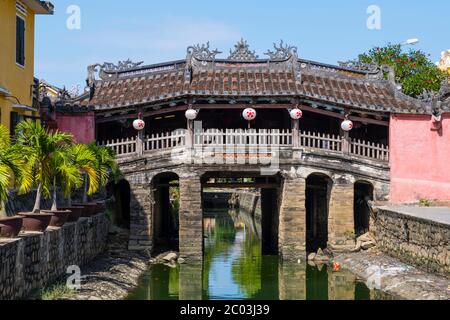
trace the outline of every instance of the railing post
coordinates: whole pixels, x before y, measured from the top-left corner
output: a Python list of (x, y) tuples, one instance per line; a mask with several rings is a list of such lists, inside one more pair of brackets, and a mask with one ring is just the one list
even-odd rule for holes
[(349, 132), (344, 131), (343, 133), (342, 146), (342, 153), (345, 155), (349, 155), (350, 153), (350, 139)]
[(144, 134), (143, 130), (139, 131), (138, 130), (138, 134), (136, 140), (136, 153), (140, 156), (142, 156), (144, 151)]
[(294, 120), (293, 118), (292, 123), (292, 146), (295, 150), (296, 149), (300, 147), (300, 141), (299, 124), (299, 120)]
[(301, 159), (303, 155), (302, 151), (300, 147), (300, 135), (299, 124), (299, 120), (292, 120), (291, 124), (292, 130), (292, 143), (293, 159)]
[(187, 123), (186, 140), (185, 144), (188, 149), (192, 149), (194, 144), (194, 120), (189, 120), (188, 118)]

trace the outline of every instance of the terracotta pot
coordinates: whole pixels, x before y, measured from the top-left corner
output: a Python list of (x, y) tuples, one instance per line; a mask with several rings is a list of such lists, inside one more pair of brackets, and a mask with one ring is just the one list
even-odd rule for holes
[(70, 212), (69, 215), (67, 222), (77, 222), (82, 215), (84, 208), (85, 207), (77, 206), (73, 206), (71, 207), (60, 207), (59, 210), (62, 211), (68, 211)]
[(83, 210), (82, 217), (90, 217), (96, 214), (96, 210), (97, 204), (93, 203), (88, 203), (78, 204), (79, 203), (73, 205), (79, 207), (77, 206), (83, 207)]
[(0, 226), (1, 224), (0, 233), (0, 237), (5, 238), (13, 238), (17, 237), (21, 230), (23, 225), (23, 218), (18, 216), (13, 217), (1, 218), (0, 219)]
[(52, 218), (53, 214), (47, 213), (42, 213), (38, 214), (34, 213), (25, 212), (23, 213), (18, 213), (20, 214), (18, 215), (23, 217), (23, 229), (26, 231), (39, 232), (43, 232), (46, 230), (49, 225)]
[(71, 211), (61, 210), (54, 211), (50, 210), (43, 210), (42, 213), (51, 214), (53, 215), (50, 221), (49, 226), (54, 227), (62, 227), (68, 220), (71, 213)]

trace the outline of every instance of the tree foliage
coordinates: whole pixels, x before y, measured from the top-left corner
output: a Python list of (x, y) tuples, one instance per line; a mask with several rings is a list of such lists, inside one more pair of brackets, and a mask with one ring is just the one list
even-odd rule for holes
[[(73, 138), (70, 134), (59, 132), (49, 132), (37, 122), (30, 120), (19, 123), (16, 129), (16, 145), (18, 150), (26, 162), (27, 171), (31, 172), (33, 184), (27, 186), (29, 187), (33, 186), (37, 188), (36, 202), (33, 211), (40, 212), (40, 198), (42, 193), (46, 197), (50, 197), (50, 189), (53, 183), (53, 179), (58, 175), (73, 175), (73, 168), (68, 161), (65, 151), (68, 145), (72, 144)], [(25, 192), (30, 189), (23, 185), (21, 187)]]
[(421, 94), (424, 90), (429, 91), (439, 91), (442, 82), (448, 75), (437, 67), (430, 59), (428, 55), (422, 51), (412, 49), (406, 52), (403, 50), (401, 45), (388, 44), (386, 47), (377, 47), (373, 48), (366, 53), (359, 55), (359, 61), (365, 63), (376, 63), (379, 65), (388, 65), (394, 68), (396, 77), (396, 82), (401, 84), (405, 94), (415, 97)]

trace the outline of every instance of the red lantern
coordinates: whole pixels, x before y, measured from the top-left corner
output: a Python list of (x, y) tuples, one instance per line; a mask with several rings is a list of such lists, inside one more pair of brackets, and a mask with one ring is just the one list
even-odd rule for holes
[(348, 120), (343, 121), (341, 125), (342, 130), (347, 132), (351, 131), (354, 127), (354, 126), (353, 122), (347, 119)]
[(145, 122), (141, 119), (136, 119), (133, 123), (133, 125), (134, 129), (140, 131), (144, 129), (145, 129)]
[(243, 111), (243, 116), (245, 120), (250, 121), (254, 120), (256, 118), (257, 114), (256, 110), (255, 110), (252, 108), (248, 108)]
[(290, 115), (293, 120), (298, 120), (302, 118), (303, 114), (303, 113), (300, 109), (296, 108), (290, 111)]

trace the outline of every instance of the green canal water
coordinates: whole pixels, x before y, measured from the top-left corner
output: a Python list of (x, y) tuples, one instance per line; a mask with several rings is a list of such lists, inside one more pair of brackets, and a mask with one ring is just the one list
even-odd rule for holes
[(174, 268), (164, 265), (154, 265), (142, 277), (138, 288), (129, 294), (128, 300), (137, 300), (272, 300), (359, 300), (382, 299), (382, 295), (378, 292), (369, 290), (366, 285), (357, 279), (355, 275), (345, 271), (335, 272), (325, 265), (317, 267), (306, 264), (282, 263), (277, 256), (263, 256), (257, 228), (246, 225), (238, 219), (232, 217), (226, 212), (219, 212), (207, 215), (211, 217), (204, 220), (205, 229), (204, 260), (202, 264), (183, 264)]

